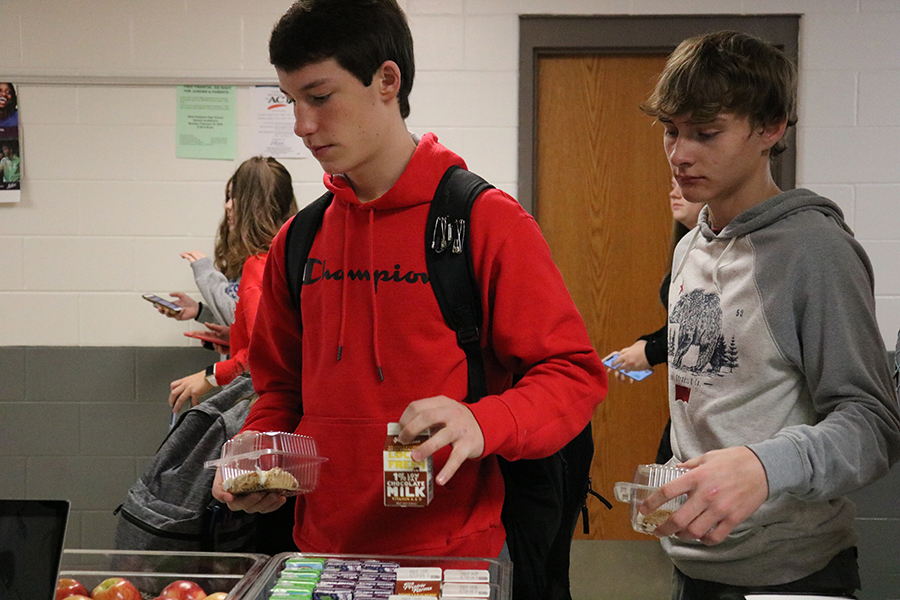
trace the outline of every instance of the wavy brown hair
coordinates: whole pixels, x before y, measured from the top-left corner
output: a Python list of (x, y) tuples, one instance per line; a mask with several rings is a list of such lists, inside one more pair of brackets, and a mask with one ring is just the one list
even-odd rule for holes
[[(713, 121), (720, 112), (729, 112), (748, 118), (752, 127), (763, 127), (786, 122), (788, 127), (797, 123), (797, 68), (781, 50), (754, 36), (734, 31), (719, 31), (687, 39), (680, 44), (670, 56), (652, 95), (640, 108), (645, 113), (655, 118), (688, 115), (697, 123)], [(783, 138), (770, 150), (770, 156), (775, 157), (786, 149)]]
[(235, 226), (229, 228), (227, 214), (223, 216), (218, 228), (215, 245), (215, 267), (230, 280), (236, 279), (240, 276), (244, 262), (251, 256), (267, 252), (274, 237), (284, 222), (298, 211), (293, 189), (291, 176), (285, 167), (274, 158), (257, 156), (244, 161), (231, 177), (226, 186), (226, 203), (229, 187)]

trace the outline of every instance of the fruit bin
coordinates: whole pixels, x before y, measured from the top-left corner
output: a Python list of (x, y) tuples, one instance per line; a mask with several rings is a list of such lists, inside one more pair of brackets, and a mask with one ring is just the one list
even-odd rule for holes
[(63, 551), (59, 578), (71, 578), (80, 581), (89, 591), (106, 579), (112, 577), (122, 577), (132, 582), (145, 600), (154, 599), (167, 584), (180, 579), (194, 581), (209, 594), (216, 592), (227, 592), (229, 599), (241, 597), (266, 566), (269, 556), (262, 554), (141, 551), (131, 551), (67, 549)]
[(512, 563), (507, 560), (480, 558), (456, 557), (389, 556), (381, 555), (317, 554), (295, 553), (282, 553), (271, 558), (260, 574), (248, 589), (239, 596), (235, 600), (268, 600), (276, 583), (288, 560), (295, 558), (312, 558), (339, 559), (351, 561), (357, 560), (362, 561), (371, 560), (397, 563), (401, 567), (439, 567), (444, 570), (468, 570), (473, 569), (488, 570), (490, 578), (490, 593), (489, 600), (512, 600)]

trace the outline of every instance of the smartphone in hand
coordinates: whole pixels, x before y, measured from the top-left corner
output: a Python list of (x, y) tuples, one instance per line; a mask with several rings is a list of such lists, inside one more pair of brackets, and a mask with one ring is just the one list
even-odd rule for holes
[(637, 381), (641, 381), (653, 373), (652, 369), (633, 371), (622, 370), (621, 368), (614, 367), (613, 364), (614, 360), (618, 357), (618, 354), (613, 354), (610, 358), (603, 360), (603, 364)]
[(180, 313), (183, 309), (176, 304), (157, 295), (151, 294), (143, 294), (142, 297), (146, 300), (152, 303), (157, 307), (162, 308), (172, 313)]
[(227, 347), (231, 345), (229, 340), (224, 340), (211, 333), (202, 331), (188, 331), (183, 334), (188, 337), (194, 338), (202, 341)]

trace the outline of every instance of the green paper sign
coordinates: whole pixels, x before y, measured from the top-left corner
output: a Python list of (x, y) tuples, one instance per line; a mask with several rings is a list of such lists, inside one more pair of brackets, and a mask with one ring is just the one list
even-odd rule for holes
[(236, 148), (236, 86), (210, 86), (184, 85), (177, 88), (176, 158), (234, 160)]

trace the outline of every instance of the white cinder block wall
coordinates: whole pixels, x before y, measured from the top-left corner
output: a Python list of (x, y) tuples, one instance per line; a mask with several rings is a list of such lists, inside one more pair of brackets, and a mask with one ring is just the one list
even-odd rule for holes
[[(23, 190), (19, 204), (0, 204), (0, 346), (184, 346), (192, 343), (180, 334), (191, 326), (164, 321), (139, 297), (142, 292), (195, 291), (189, 268), (178, 252), (196, 248), (211, 253), (214, 231), (221, 214), (224, 182), (239, 162), (248, 157), (250, 125), (248, 85), (276, 82), (265, 49), (270, 28), (290, 0), (1, 0), (0, 5), (0, 80), (17, 82), (17, 77), (46, 77), (40, 82), (19, 84), (23, 143)], [(409, 123), (414, 132), (432, 131), (468, 160), (470, 167), (515, 195), (517, 185), (518, 21), (519, 14), (801, 14), (801, 94), (797, 183), (834, 198), (841, 206), (875, 264), (878, 313), (885, 342), (892, 348), (900, 323), (900, 112), (895, 109), (900, 90), (900, 0), (399, 0), (409, 15), (417, 50), (417, 71)], [(184, 78), (184, 84), (214, 78), (244, 82), (238, 90), (238, 156), (235, 162), (175, 159), (175, 88), (152, 83), (162, 78)], [(319, 165), (309, 158), (284, 161), (293, 175), (301, 204), (314, 199), (322, 189)], [(98, 85), (95, 78), (109, 78), (130, 84)]]

